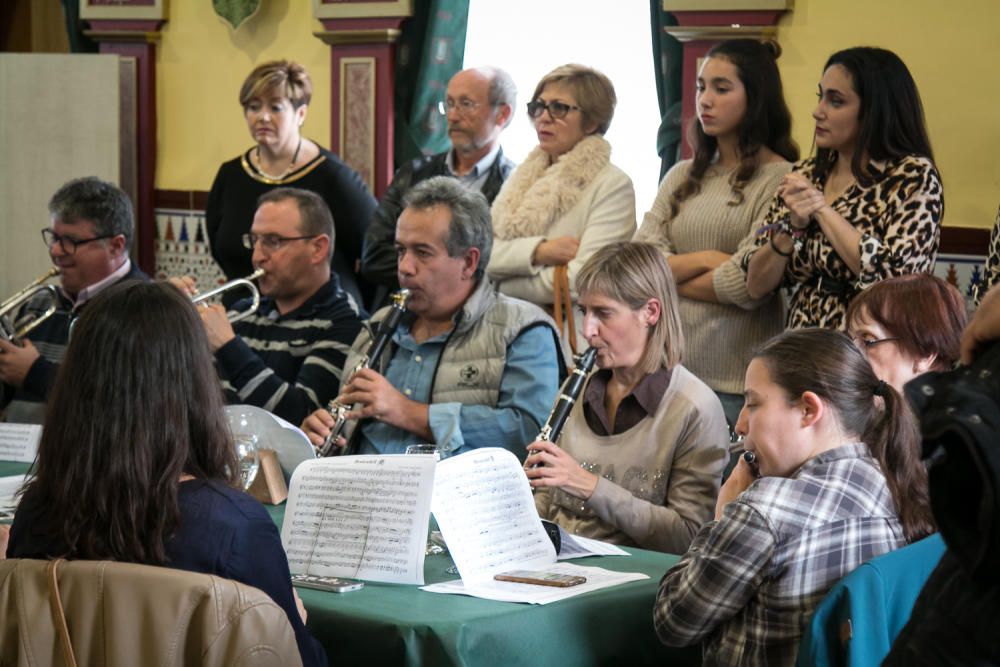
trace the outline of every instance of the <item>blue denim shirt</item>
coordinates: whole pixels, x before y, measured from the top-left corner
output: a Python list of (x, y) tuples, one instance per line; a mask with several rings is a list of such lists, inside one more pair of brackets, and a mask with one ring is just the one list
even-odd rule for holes
[[(524, 331), (511, 343), (501, 381), (497, 405), (464, 405), (460, 403), (438, 403), (429, 405), (429, 425), (442, 456), (450, 456), (480, 447), (504, 447), (524, 459), (527, 445), (535, 439), (550, 410), (559, 386), (557, 351), (551, 331), (546, 327), (534, 327)], [(435, 372), (450, 332), (436, 336), (418, 344), (413, 337), (407, 325), (403, 323), (392, 337), (397, 349), (385, 371), (385, 378), (408, 398), (425, 403), (429, 402)], [(369, 420), (363, 423), (358, 454), (387, 454), (404, 453), (406, 446), (422, 442), (419, 436), (389, 424)]]

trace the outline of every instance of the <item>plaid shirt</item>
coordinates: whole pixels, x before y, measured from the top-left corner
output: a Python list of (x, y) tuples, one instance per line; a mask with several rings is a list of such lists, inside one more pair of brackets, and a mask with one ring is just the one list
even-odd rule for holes
[(806, 462), (791, 478), (766, 477), (757, 480), (723, 511), (722, 519), (704, 525), (685, 555), (662, 579), (654, 611), (656, 630), (664, 644), (683, 646), (705, 639), (703, 665), (794, 665), (804, 627), (821, 599), (838, 580), (867, 560), (905, 545), (905, 540), (885, 478), (864, 443), (852, 443), (822, 453)]

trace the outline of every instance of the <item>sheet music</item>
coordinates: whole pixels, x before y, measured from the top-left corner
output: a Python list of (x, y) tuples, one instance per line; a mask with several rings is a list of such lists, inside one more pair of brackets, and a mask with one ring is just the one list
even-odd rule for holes
[(560, 525), (559, 529), (561, 546), (558, 556), (559, 561), (598, 555), (607, 556), (630, 556), (628, 552), (615, 545), (605, 542), (568, 533)]
[(42, 425), (32, 424), (0, 423), (0, 461), (10, 461), (28, 463), (34, 463), (42, 430)]
[(564, 588), (491, 580), (468, 583), (458, 580), (428, 585), (420, 589), (429, 592), (466, 595), (493, 600), (537, 604), (546, 604), (593, 591), (629, 582), (648, 579), (648, 575), (641, 573), (623, 573), (596, 567), (587, 567), (566, 563), (548, 565), (544, 571), (581, 576), (587, 579), (586, 583)]
[(431, 455), (389, 455), (385, 456), (345, 456), (312, 460), (301, 463), (292, 476), (282, 535), (291, 573), (344, 577), (396, 583), (423, 584), (424, 557), (435, 471), (435, 458)]
[(12, 519), (16, 508), (16, 502), (15, 495), (27, 480), (29, 475), (15, 475), (17, 476), (0, 477), (0, 520), (7, 520)]
[(557, 560), (555, 550), (540, 521), (526, 476), (518, 459), (509, 451), (498, 448), (483, 448), (440, 461), (437, 468), (432, 509), (462, 579), (466, 582), (491, 581), (494, 574), (513, 569), (546, 569)]

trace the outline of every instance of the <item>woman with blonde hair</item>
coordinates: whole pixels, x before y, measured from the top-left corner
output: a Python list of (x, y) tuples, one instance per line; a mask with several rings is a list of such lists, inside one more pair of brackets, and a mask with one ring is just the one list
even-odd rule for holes
[(595, 252), (577, 275), (583, 332), (589, 344), (597, 350), (597, 367), (568, 418), (558, 445), (542, 441), (531, 442), (526, 467), (541, 518), (557, 522), (569, 532), (617, 543), (675, 553), (683, 552), (702, 523), (710, 519), (727, 455), (728, 432), (721, 404), (713, 391), (681, 365), (684, 344), (673, 279), (665, 260), (651, 244), (618, 241)]
[[(629, 239), (635, 233), (635, 197), (631, 179), (610, 161), (611, 146), (603, 136), (610, 126), (617, 100), (613, 85), (605, 75), (584, 65), (570, 64), (556, 68), (540, 80), (527, 107), (540, 142), (507, 180), (493, 204), (492, 215), (495, 240), (488, 273), (503, 293), (552, 309), (556, 286), (567, 287), (570, 296), (576, 293), (576, 275), (595, 250), (615, 241)], [(571, 342), (582, 346), (584, 342), (578, 321), (575, 336), (569, 331)]]
[(206, 226), (213, 257), (229, 280), (252, 274), (251, 251), (243, 246), (243, 235), (249, 231), (261, 195), (280, 187), (294, 187), (311, 191), (321, 196), (330, 209), (334, 219), (335, 239), (332, 268), (344, 290), (351, 294), (360, 305), (371, 296), (357, 272), (365, 233), (377, 204), (361, 177), (334, 154), (302, 135), (301, 128), (305, 121), (312, 94), (312, 84), (306, 69), (294, 62), (279, 60), (259, 64), (247, 77), (240, 88), (239, 101), (255, 145), (221, 166), (213, 182), (206, 207)]

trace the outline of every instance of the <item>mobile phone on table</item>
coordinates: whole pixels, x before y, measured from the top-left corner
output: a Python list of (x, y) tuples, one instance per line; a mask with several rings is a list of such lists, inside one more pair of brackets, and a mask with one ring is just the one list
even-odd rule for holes
[(336, 577), (331, 577), (303, 574), (293, 574), (291, 578), (293, 586), (309, 588), (331, 592), (340, 593), (362, 589), (364, 586), (364, 582)]
[(587, 581), (585, 577), (552, 572), (515, 570), (494, 575), (495, 580), (546, 586), (561, 587), (569, 587), (582, 584)]

